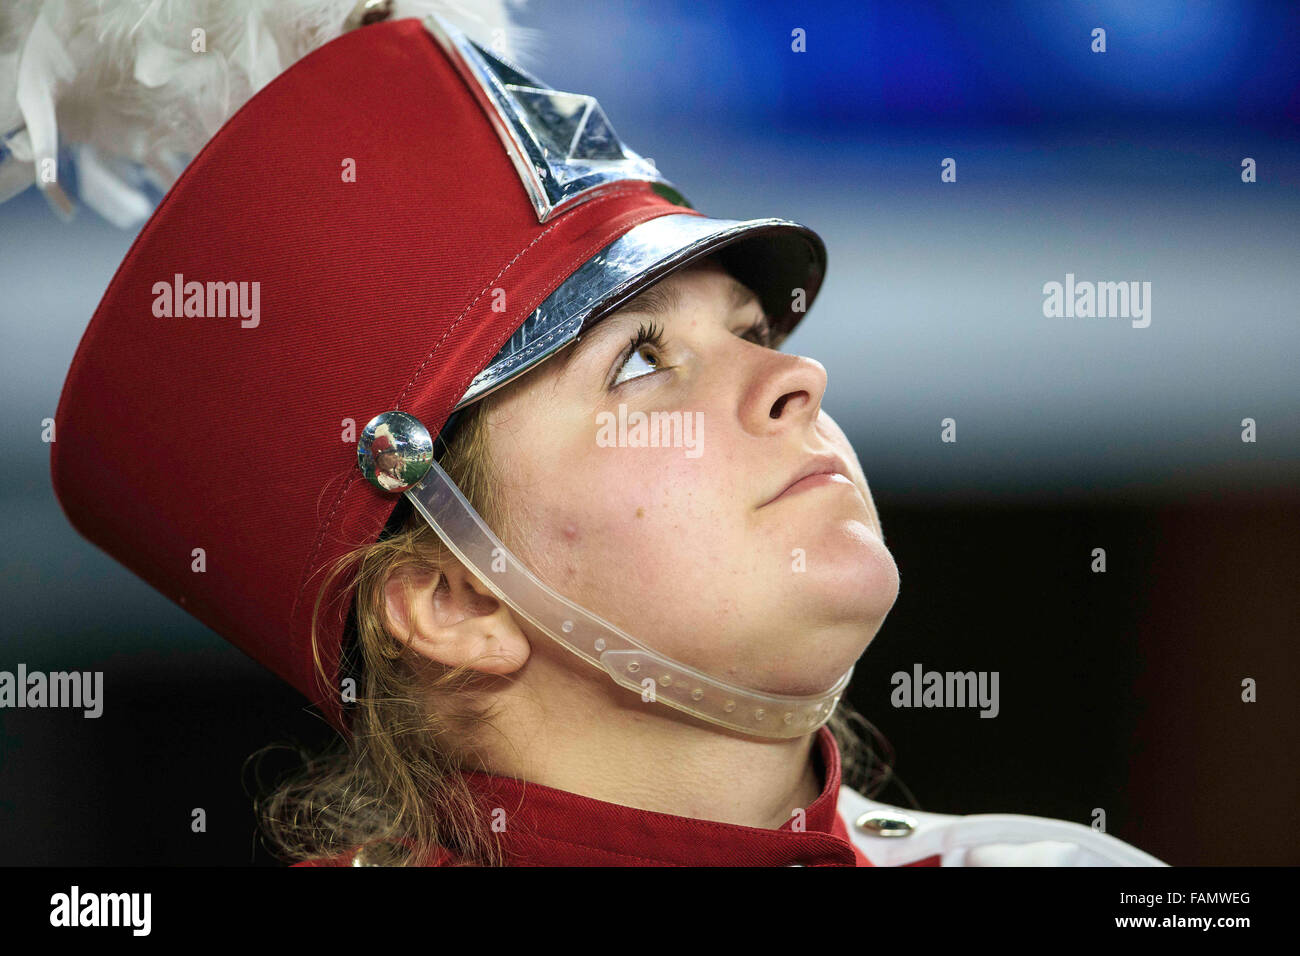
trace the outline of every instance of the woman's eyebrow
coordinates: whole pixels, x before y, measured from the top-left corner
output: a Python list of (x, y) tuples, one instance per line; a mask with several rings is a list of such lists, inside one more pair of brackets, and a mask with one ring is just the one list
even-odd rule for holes
[(634, 312), (650, 316), (664, 318), (682, 308), (680, 286), (656, 284), (641, 292), (620, 307), (620, 311)]
[[(589, 346), (618, 331), (625, 323), (619, 320), (625, 317), (630, 320), (633, 315), (647, 316), (663, 318), (676, 312), (681, 308), (682, 296), (680, 288), (675, 285), (655, 284), (638, 294), (611, 314), (599, 320), (591, 327), (560, 357), (561, 375), (567, 374), (569, 367), (579, 354), (589, 351)], [(728, 289), (728, 307), (736, 312), (752, 303), (762, 305), (754, 291), (732, 276)]]
[(586, 330), (561, 359), (561, 375), (566, 374), (572, 362), (582, 353), (586, 353), (591, 345), (615, 333), (626, 324), (623, 319), (631, 320), (634, 315), (657, 317), (663, 318), (678, 310), (681, 305), (681, 293), (679, 288), (673, 285), (653, 285), (635, 296), (612, 313), (597, 321), (595, 325)]

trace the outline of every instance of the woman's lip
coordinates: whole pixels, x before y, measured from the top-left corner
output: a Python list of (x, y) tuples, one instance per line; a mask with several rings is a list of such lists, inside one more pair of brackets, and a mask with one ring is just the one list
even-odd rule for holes
[(853, 486), (853, 482), (845, 476), (836, 472), (827, 472), (807, 476), (793, 483), (775, 498), (771, 500), (768, 504), (774, 503), (794, 493), (804, 490), (838, 484)]

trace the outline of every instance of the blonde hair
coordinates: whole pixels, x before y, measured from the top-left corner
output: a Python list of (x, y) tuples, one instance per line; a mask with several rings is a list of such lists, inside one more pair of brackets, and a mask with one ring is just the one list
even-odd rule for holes
[[(300, 766), (254, 805), (266, 838), (276, 855), (288, 860), (383, 865), (422, 865), (441, 848), (450, 852), (458, 864), (496, 866), (506, 863), (496, 835), (485, 825), (463, 775), (483, 733), (491, 729), (492, 712), (482, 675), (471, 663), (449, 668), (409, 651), (387, 626), (385, 584), (395, 571), (407, 568), (434, 573), (456, 560), (426, 522), (412, 512), (395, 534), (346, 554), (330, 570), (327, 582), (347, 574), (347, 593), (354, 595), (354, 640), (348, 654), (359, 687), (350, 714), (350, 735), (319, 755), (294, 747)], [(440, 463), (476, 509), (505, 540), (510, 517), (501, 496), (488, 449), (486, 422), (492, 396), (470, 407)], [(889, 762), (882, 763), (860, 733), (858, 724), (889, 748), (876, 729), (842, 700), (828, 725), (840, 748), (843, 782), (874, 796), (893, 776)], [(318, 642), (322, 599), (318, 597), (313, 618), (313, 639), (318, 669), (323, 670)], [(253, 755), (255, 760), (278, 748), (270, 746)]]

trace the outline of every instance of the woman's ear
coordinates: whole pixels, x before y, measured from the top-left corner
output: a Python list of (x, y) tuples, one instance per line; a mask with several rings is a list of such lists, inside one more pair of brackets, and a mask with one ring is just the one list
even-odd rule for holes
[(388, 630), (421, 656), (451, 667), (469, 664), (476, 670), (490, 674), (509, 674), (521, 668), (531, 652), (529, 642), (505, 604), (497, 600), (483, 584), (454, 559), (449, 559), (447, 569), (442, 572), (403, 566), (391, 573), (384, 586)]

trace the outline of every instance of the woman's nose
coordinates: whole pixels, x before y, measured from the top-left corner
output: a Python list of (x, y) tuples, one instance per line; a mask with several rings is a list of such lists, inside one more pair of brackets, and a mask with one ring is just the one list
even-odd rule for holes
[(827, 384), (827, 374), (823, 365), (814, 359), (770, 350), (763, 358), (761, 367), (756, 370), (743, 400), (741, 415), (745, 428), (756, 434), (768, 434), (807, 424), (816, 419)]

